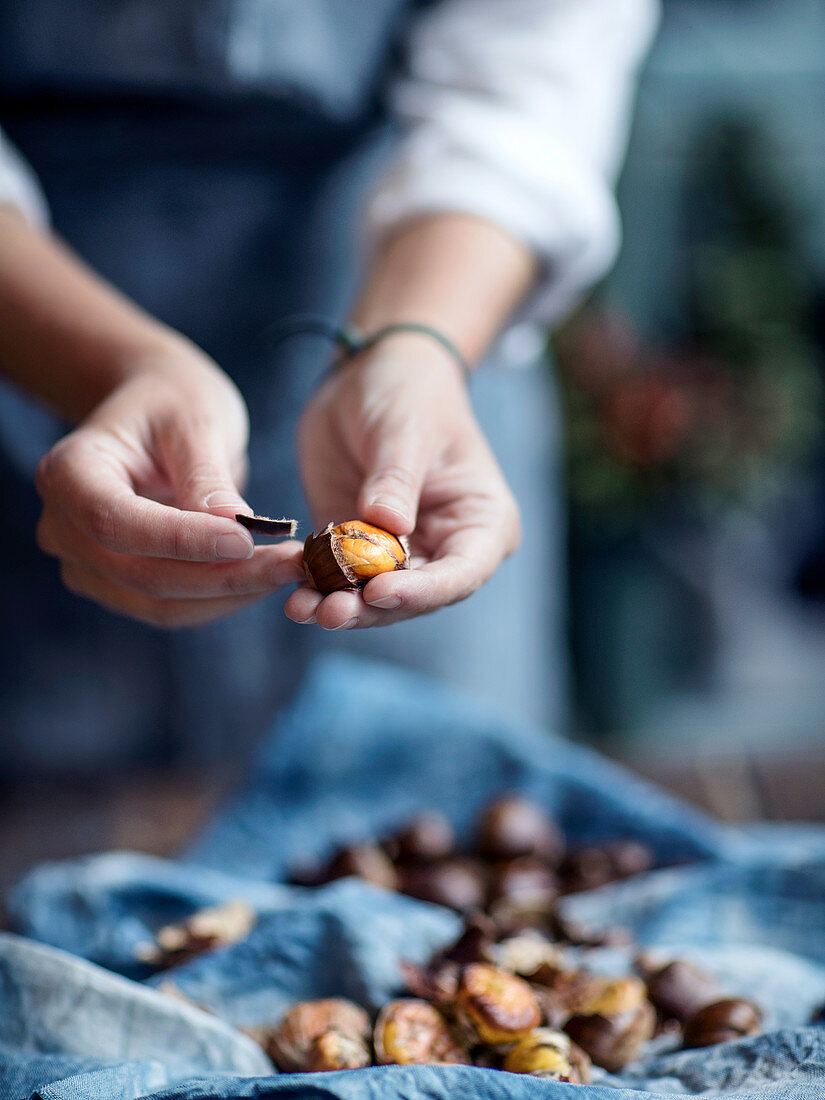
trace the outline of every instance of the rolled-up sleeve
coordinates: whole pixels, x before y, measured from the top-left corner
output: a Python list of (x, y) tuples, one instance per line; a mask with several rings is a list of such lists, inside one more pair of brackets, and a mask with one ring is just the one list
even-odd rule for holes
[(34, 173), (31, 168), (0, 129), (0, 203), (10, 204), (20, 209), (29, 221), (38, 226), (45, 226), (49, 223), (48, 205)]
[(409, 31), (407, 67), (391, 89), (391, 106), (406, 131), (397, 154), (379, 182), (366, 211), (368, 234), (374, 242), (403, 221), (429, 213), (452, 210), (473, 214), (495, 223), (529, 245), (540, 261), (541, 276), (529, 306), (530, 315), (550, 324), (560, 319), (613, 262), (620, 242), (619, 218), (613, 190), (624, 153), (637, 72), (657, 25), (658, 0), (444, 0), (417, 15)]

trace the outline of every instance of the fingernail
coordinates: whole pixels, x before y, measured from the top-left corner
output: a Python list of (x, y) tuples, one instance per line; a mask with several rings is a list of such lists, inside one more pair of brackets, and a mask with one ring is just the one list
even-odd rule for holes
[(397, 595), (393, 595), (380, 599), (367, 601), (370, 605), (370, 606), (383, 609), (394, 609), (400, 606), (402, 602), (402, 598)]
[(243, 503), (238, 494), (225, 490), (214, 490), (204, 499), (204, 503), (207, 508), (219, 508), (230, 507), (237, 511), (241, 510)]
[(240, 534), (227, 533), (217, 537), (215, 545), (215, 551), (218, 558), (226, 560), (245, 560), (251, 557), (254, 551), (253, 543)]
[(383, 494), (372, 498), (369, 503), (369, 507), (381, 507), (393, 512), (403, 519), (407, 520), (408, 510), (407, 503), (400, 498), (391, 495)]
[(313, 613), (309, 618), (302, 620), (292, 620), (300, 625), (307, 625), (314, 624), (318, 621)]
[(291, 562), (283, 562), (274, 569), (272, 575), (273, 582), (277, 585), (284, 585), (295, 582), (304, 578), (305, 574), (302, 568)]
[(334, 631), (344, 630), (351, 629), (356, 625), (358, 621), (358, 617), (353, 617), (348, 620), (340, 626), (335, 628), (330, 628)]

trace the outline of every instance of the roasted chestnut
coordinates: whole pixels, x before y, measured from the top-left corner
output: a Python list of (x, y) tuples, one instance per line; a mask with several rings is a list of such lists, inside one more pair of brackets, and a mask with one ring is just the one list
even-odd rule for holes
[[(370, 1034), (370, 1022), (367, 1013), (359, 1006), (345, 999), (327, 998), (310, 1001), (298, 1002), (289, 1009), (275, 1029), (270, 1033), (267, 1052), (280, 1070), (287, 1072), (299, 1072), (307, 1070), (313, 1045), (321, 1036), (330, 1033), (365, 1042)], [(330, 1054), (335, 1045), (331, 1039), (312, 1055), (315, 1062)]]
[(324, 881), (329, 882), (343, 877), (356, 876), (374, 885), (394, 891), (398, 886), (398, 875), (387, 855), (375, 844), (362, 844), (341, 849), (333, 855), (324, 872)]
[(721, 992), (716, 981), (691, 963), (683, 960), (676, 960), (645, 974), (649, 998), (663, 1019), (674, 1019), (682, 1022), (693, 1016), (706, 1005), (718, 1000)]
[(563, 966), (563, 956), (559, 947), (535, 930), (528, 930), (487, 947), (487, 958), (497, 966), (533, 981), (538, 973), (544, 974), (558, 971)]
[(199, 910), (180, 923), (164, 926), (157, 933), (153, 944), (141, 944), (135, 950), (135, 955), (140, 961), (162, 970), (178, 965), (208, 951), (235, 943), (247, 937), (255, 923), (256, 913), (244, 900), (234, 899), (224, 903)]
[(541, 1011), (534, 992), (529, 984), (521, 978), (491, 965), (477, 963), (466, 966), (462, 972), (455, 1004), (458, 1017), (470, 1041), (496, 1045), (514, 1042), (538, 1026), (541, 1019)]
[(418, 999), (400, 999), (389, 1002), (382, 1008), (376, 1021), (374, 1032), (374, 1045), (377, 1059), (380, 1064), (470, 1064), (470, 1059), (467, 1051), (459, 1041), (445, 1018), (434, 1005)]
[(432, 863), (446, 858), (454, 852), (456, 844), (455, 832), (449, 820), (442, 814), (435, 811), (427, 811), (414, 817), (400, 830), (384, 844), (392, 859), (404, 863)]
[(684, 1044), (686, 1048), (706, 1047), (756, 1034), (761, 1031), (762, 1017), (759, 1008), (751, 1001), (741, 998), (727, 998), (705, 1005), (686, 1022), (684, 1036)]
[(587, 1084), (590, 1079), (590, 1064), (586, 1054), (563, 1032), (547, 1028), (537, 1028), (518, 1041), (505, 1056), (502, 1068), (507, 1071), (580, 1084)]
[(479, 851), (487, 858), (493, 860), (510, 860), (525, 856), (534, 856), (551, 865), (558, 864), (564, 849), (564, 840), (559, 830), (549, 815), (539, 806), (521, 795), (510, 795), (495, 800), (484, 809), (477, 824), (477, 839)]
[(401, 541), (390, 533), (359, 520), (351, 520), (337, 525), (329, 524), (322, 532), (309, 534), (305, 542), (303, 556), (304, 569), (309, 583), (318, 591), (325, 594), (344, 589), (358, 589), (380, 573), (409, 568), (408, 553)]
[(572, 1016), (564, 1026), (564, 1030), (587, 1054), (594, 1063), (611, 1072), (617, 1072), (637, 1057), (643, 1044), (651, 1038), (655, 1031), (655, 1011), (650, 1003), (646, 999), (635, 1007), (613, 1016), (597, 1014)]
[(402, 892), (417, 899), (445, 906), (464, 913), (479, 908), (483, 905), (486, 889), (483, 872), (476, 862), (463, 857), (455, 857), (430, 865), (414, 865), (400, 869), (400, 888)]
[(316, 1038), (311, 1045), (306, 1060), (304, 1069), (308, 1072), (328, 1072), (337, 1070), (362, 1068), (371, 1064), (372, 1060), (368, 1046), (363, 1038), (334, 1031), (327, 1031)]

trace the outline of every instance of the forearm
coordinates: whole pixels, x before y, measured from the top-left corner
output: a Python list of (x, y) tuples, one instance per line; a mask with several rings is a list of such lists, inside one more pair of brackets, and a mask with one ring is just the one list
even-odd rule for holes
[(52, 237), (29, 225), (15, 207), (0, 205), (0, 371), (69, 422), (79, 421), (141, 364), (162, 356), (181, 339), (153, 320), (91, 272), (71, 252)]
[(422, 322), (436, 327), (452, 340), (469, 363), (476, 363), (536, 278), (535, 262), (528, 248), (504, 231), (490, 223), (469, 215), (448, 212), (417, 219), (403, 225), (387, 240), (372, 265), (353, 311), (353, 321), (368, 333), (384, 325), (400, 321)]

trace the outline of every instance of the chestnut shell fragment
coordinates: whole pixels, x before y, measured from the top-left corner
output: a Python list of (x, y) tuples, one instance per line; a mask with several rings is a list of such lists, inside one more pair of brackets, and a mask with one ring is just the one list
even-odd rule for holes
[(235, 520), (251, 532), (269, 537), (280, 538), (293, 538), (297, 529), (297, 521), (293, 519), (282, 518), (278, 520), (256, 515), (236, 514)]

